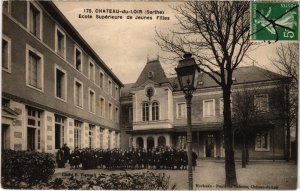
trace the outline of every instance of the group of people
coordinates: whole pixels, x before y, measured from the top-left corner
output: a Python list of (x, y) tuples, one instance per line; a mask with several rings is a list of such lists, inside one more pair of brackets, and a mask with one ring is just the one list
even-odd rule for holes
[[(184, 150), (171, 147), (158, 147), (147, 150), (140, 148), (118, 149), (92, 149), (88, 148), (80, 149), (76, 148), (68, 155), (69, 157), (64, 159), (66, 161), (68, 160), (71, 167), (76, 169), (82, 167), (82, 169), (94, 169), (98, 168), (107, 169), (168, 169), (187, 169), (188, 161), (187, 152)], [(194, 152), (192, 152), (192, 164), (195, 169), (196, 164), (197, 154)], [(64, 147), (60, 150), (65, 151)]]

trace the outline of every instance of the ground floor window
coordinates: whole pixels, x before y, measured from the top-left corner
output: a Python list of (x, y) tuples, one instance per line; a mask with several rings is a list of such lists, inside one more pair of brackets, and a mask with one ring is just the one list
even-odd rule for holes
[(55, 115), (55, 149), (58, 149), (62, 147), (65, 141), (65, 124), (66, 118), (62, 116), (58, 115)]
[(93, 131), (95, 127), (94, 125), (89, 124), (89, 135), (88, 133), (89, 137), (89, 148), (93, 148)]
[(74, 144), (75, 148), (78, 147), (76, 148), (81, 148), (81, 134), (82, 122), (75, 120), (74, 123)]
[(186, 147), (186, 136), (178, 136), (177, 143), (177, 145), (176, 145), (178, 149), (185, 149)]
[(42, 111), (38, 109), (31, 107), (27, 107), (27, 149), (30, 150), (40, 150), (41, 148), (41, 138), (40, 133), (41, 123), (41, 119)]
[(104, 135), (104, 128), (100, 128), (100, 148), (103, 149)]
[(108, 139), (108, 149), (111, 149), (111, 137), (112, 131), (109, 130)]
[(256, 133), (255, 140), (255, 151), (269, 151), (270, 147), (270, 141), (269, 132), (267, 131), (264, 131)]

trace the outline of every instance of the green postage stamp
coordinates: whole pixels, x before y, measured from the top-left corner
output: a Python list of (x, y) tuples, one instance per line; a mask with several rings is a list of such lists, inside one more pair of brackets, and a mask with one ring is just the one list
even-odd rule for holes
[(298, 2), (251, 2), (251, 26), (252, 34), (251, 39), (255, 41), (268, 40), (272, 40), (279, 41), (277, 40), (286, 41), (298, 41), (298, 27), (299, 21), (298, 23), (299, 7)]

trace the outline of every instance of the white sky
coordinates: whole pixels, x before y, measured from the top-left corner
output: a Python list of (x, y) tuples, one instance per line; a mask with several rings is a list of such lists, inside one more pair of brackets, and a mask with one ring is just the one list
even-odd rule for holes
[[(148, 2), (120, 1), (116, 2), (112, 1), (56, 1), (55, 4), (89, 44), (112, 70), (123, 83), (130, 83), (135, 82), (146, 63), (147, 57), (152, 58), (156, 58), (157, 54), (162, 54), (154, 39), (155, 37), (155, 28), (162, 31), (166, 31), (172, 27), (173, 27), (176, 22), (173, 10), (169, 7), (180, 3), (178, 2)], [(106, 20), (97, 19), (94, 17), (91, 19), (82, 19), (78, 18), (78, 15), (83, 13), (85, 9), (110, 9), (143, 10), (157, 10), (165, 12), (164, 16), (170, 17), (170, 20), (156, 20), (156, 16), (152, 15), (154, 20), (129, 20), (125, 19), (119, 20), (114, 20), (110, 19)], [(256, 60), (256, 65), (274, 70), (270, 62), (269, 58), (274, 57), (275, 49), (276, 45), (272, 44), (269, 45), (265, 43), (265, 46), (259, 48), (252, 52), (250, 55), (252, 59)], [(166, 69), (168, 74), (173, 68), (167, 65), (161, 60), (162, 65)], [(119, 14), (107, 14), (110, 15), (121, 15)], [(93, 12), (93, 16), (97, 15)]]

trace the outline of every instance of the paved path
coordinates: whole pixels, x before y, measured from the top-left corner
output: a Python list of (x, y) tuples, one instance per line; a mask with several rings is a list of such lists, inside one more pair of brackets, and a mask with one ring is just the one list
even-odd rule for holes
[[(264, 161), (257, 161), (253, 162), (250, 162), (247, 168), (241, 168), (241, 162), (236, 162), (236, 169), (238, 182), (241, 189), (281, 189), (285, 190), (290, 189), (296, 189), (297, 179), (297, 166), (291, 162), (288, 163), (283, 161), (278, 162)], [(224, 160), (217, 160), (213, 161), (209, 160), (198, 160), (198, 165), (193, 173), (194, 181), (194, 189), (196, 190), (205, 189), (203, 190), (218, 189), (225, 189), (223, 187), (225, 180)], [(176, 190), (184, 190), (188, 188), (187, 179), (187, 170), (154, 170), (155, 172), (160, 173), (167, 173), (170, 177), (170, 181), (171, 185), (176, 184)], [(63, 169), (56, 169), (55, 176), (60, 176), (64, 173), (103, 173), (107, 174), (114, 173), (121, 173), (125, 171), (119, 170), (115, 170), (111, 171), (103, 169), (82, 170), (78, 169), (74, 170), (70, 170), (68, 167)], [(144, 169), (139, 170), (126, 170), (128, 173), (133, 172), (147, 171)]]

